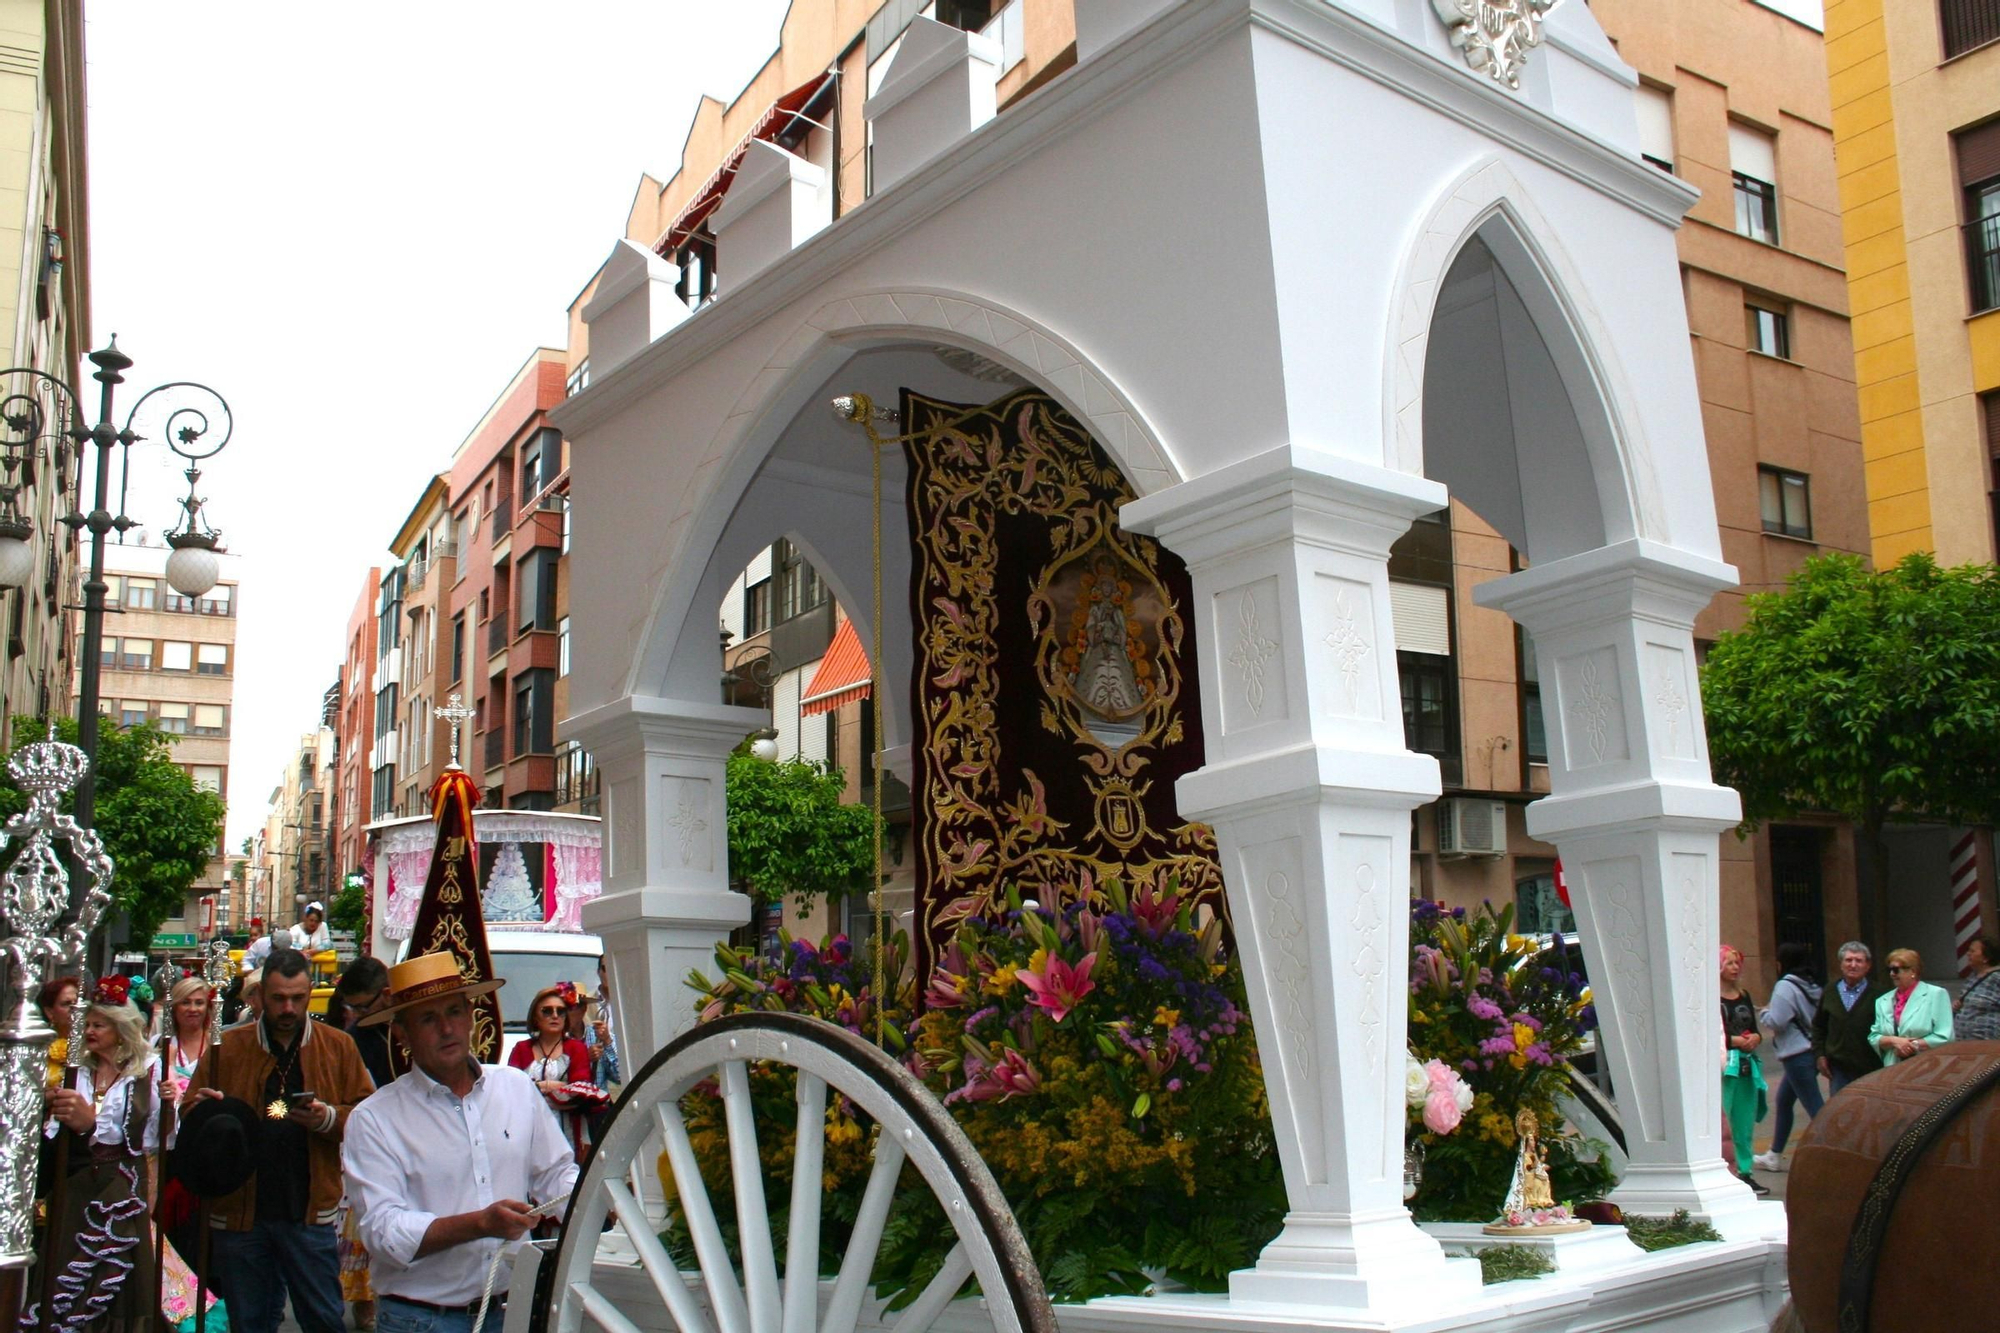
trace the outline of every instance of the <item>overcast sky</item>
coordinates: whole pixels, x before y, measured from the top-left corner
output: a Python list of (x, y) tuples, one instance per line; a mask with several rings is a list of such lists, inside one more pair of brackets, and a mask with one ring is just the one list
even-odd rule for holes
[[(95, 346), (114, 334), (134, 361), (126, 402), (153, 384), (185, 377), (215, 386), (235, 409), (235, 438), (202, 481), (242, 582), (227, 836), (232, 849), (261, 824), (268, 795), (334, 679), (362, 581), (421, 492), (536, 345), (564, 346), (567, 306), (619, 236), (641, 171), (670, 175), (700, 93), (731, 98), (774, 48), (785, 0), (371, 1), (328, 8), (259, 0), (87, 0), (90, 268)], [(156, 446), (135, 451), (132, 516), (160, 528), (175, 518), (176, 461)]]

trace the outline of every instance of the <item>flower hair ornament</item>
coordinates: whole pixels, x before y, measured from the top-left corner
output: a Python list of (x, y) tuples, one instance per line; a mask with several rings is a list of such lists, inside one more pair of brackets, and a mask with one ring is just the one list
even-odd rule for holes
[(145, 978), (141, 977), (131, 981), (129, 988), (129, 998), (135, 1005), (149, 1005), (155, 1000), (155, 991), (149, 982)]
[(131, 1003), (134, 987), (130, 978), (123, 975), (112, 975), (99, 978), (92, 992), (92, 1004), (119, 1006)]
[(555, 984), (551, 989), (561, 997), (566, 1008), (578, 1008), (582, 1003), (577, 986), (573, 982), (563, 981)]

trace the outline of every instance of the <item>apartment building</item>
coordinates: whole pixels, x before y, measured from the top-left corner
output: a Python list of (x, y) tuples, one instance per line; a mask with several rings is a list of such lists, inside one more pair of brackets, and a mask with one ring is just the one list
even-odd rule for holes
[(568, 374), (563, 351), (541, 347), (531, 355), (456, 453), (446, 477), (456, 551), (448, 624), (438, 652), (444, 676), (439, 691), (461, 693), (478, 714), (467, 730), (460, 762), (476, 778), (488, 805), (499, 807), (548, 810), (556, 807), (556, 681), (566, 670), (568, 640), (560, 609), (567, 526), (565, 444), (546, 414), (565, 399)]
[(457, 627), (451, 593), (457, 581), (457, 549), (446, 474), (434, 476), (390, 544), (402, 579), (402, 641), (397, 671), (401, 703), (396, 728), (398, 786), (393, 807), (379, 811), (376, 818), (426, 813), (429, 789), (450, 759), (450, 735), (447, 723), (434, 710), (448, 702), (451, 685), (445, 677), (451, 666), (449, 650)]
[[(239, 588), (226, 556), (222, 581), (200, 599), (187, 598), (167, 585), (163, 572), (169, 552), (164, 546), (110, 546), (106, 556), (107, 618), (101, 653), (100, 712), (107, 721), (128, 727), (150, 722), (174, 738), (174, 756), (196, 782), (231, 800), (229, 776)], [(163, 932), (205, 934), (222, 922), (228, 879), (220, 829), (213, 859), (188, 893), (182, 914), (162, 924)]]
[(324, 725), (303, 734), (271, 799), (271, 814), (267, 817), (266, 836), (272, 845), (266, 926), (291, 925), (297, 921), (303, 904), (310, 901), (330, 902), (339, 878), (330, 868), (329, 815), (337, 766), (335, 761), (338, 741), (332, 728)]
[(370, 753), (374, 743), (375, 706), (373, 685), (378, 629), (377, 607), (381, 570), (368, 569), (346, 626), (346, 651), (337, 681), (335, 715), (330, 724), (335, 734), (336, 770), (331, 820), (337, 865), (343, 870), (363, 864), (364, 828), (374, 815)]
[(1987, 0), (1827, 0), (1826, 63), (1832, 87), (1832, 122), (1839, 165), (1839, 204), (1852, 306), (1873, 552), (1879, 565), (1912, 551), (1929, 549), (1946, 565), (1993, 561), (2000, 552), (2000, 7)]
[[(0, 5), (0, 199), (6, 200), (0, 223), (0, 366), (34, 368), (75, 385), (79, 355), (90, 343), (84, 34), (82, 0), (4, 0)], [(43, 441), (0, 461), (0, 490), (6, 510), (29, 522), (34, 572), (24, 585), (0, 596), (8, 649), (0, 661), (0, 750), (11, 748), (13, 718), (68, 713), (73, 706), (75, 607), (79, 602), (77, 540), (57, 519), (71, 511), (83, 471), (70, 449)], [(58, 403), (42, 385), (23, 375), (5, 384), (4, 391), (37, 402), (52, 421)]]

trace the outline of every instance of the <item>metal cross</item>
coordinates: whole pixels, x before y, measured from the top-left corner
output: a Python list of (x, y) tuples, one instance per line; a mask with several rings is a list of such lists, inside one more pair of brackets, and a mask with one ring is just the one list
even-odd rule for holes
[(455, 768), (459, 767), (459, 757), (460, 743), (459, 724), (477, 716), (477, 708), (464, 704), (461, 693), (454, 692), (450, 695), (446, 706), (433, 707), (434, 716), (447, 719), (451, 725), (449, 766)]

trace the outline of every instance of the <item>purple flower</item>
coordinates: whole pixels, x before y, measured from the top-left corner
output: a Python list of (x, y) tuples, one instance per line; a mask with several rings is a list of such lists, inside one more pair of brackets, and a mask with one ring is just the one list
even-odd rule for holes
[(1503, 1012), (1498, 1005), (1478, 994), (1473, 994), (1467, 1001), (1467, 1010), (1473, 1017), (1492, 1022), (1501, 1018)]

